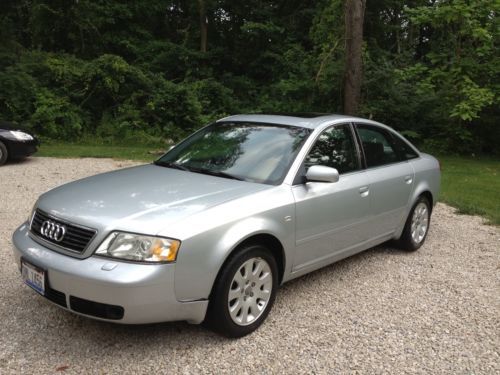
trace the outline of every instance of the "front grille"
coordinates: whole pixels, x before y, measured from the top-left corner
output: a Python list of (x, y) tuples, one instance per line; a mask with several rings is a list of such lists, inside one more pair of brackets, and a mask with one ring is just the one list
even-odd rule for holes
[[(32, 220), (30, 230), (38, 237), (43, 240), (72, 251), (75, 251), (80, 253), (84, 251), (90, 242), (96, 234), (96, 230), (72, 224), (50, 216), (37, 208)], [(65, 227), (65, 234), (61, 241), (57, 241), (41, 234), (42, 224), (47, 221), (51, 221), (51, 222)]]

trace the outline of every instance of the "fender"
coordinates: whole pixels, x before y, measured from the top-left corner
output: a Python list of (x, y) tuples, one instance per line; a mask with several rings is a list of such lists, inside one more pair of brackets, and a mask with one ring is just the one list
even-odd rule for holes
[[(429, 193), (432, 197), (433, 206), (437, 203), (438, 195), (440, 187), (440, 178), (432, 175), (437, 173), (440, 174), (438, 160), (428, 154), (422, 154), (421, 158), (411, 162), (415, 172), (415, 185), (409, 200), (406, 213), (400, 224), (394, 234), (394, 239), (399, 239), (404, 229), (405, 223), (412, 208), (419, 197), (424, 193)], [(430, 181), (434, 181), (434, 184), (431, 184)]]
[(283, 276), (291, 272), (294, 251), (286, 251), (293, 248), (295, 238), (293, 233), (286, 233), (278, 223), (260, 218), (250, 218), (242, 222), (238, 223), (230, 229), (218, 244), (220, 249), (231, 249), (223, 254), (220, 258), (219, 271), (229, 257), (244, 243), (260, 235), (265, 235), (274, 238), (281, 245), (283, 265)]
[[(283, 249), (283, 257), (286, 261), (283, 271), (284, 275), (290, 272), (293, 261), (293, 250), (295, 243), (295, 208), (292, 195), (289, 187), (281, 187), (260, 193), (261, 199), (257, 199), (257, 205), (255, 195), (251, 198), (247, 197), (230, 203), (230, 205), (219, 206), (204, 212), (183, 225), (184, 228), (190, 227), (192, 232), (197, 232), (188, 237), (180, 237), (182, 241), (175, 272), (175, 291), (178, 301), (187, 301), (205, 299), (209, 297), (214, 282), (223, 264), (238, 246), (253, 236), (265, 234), (272, 236), (279, 241)], [(213, 229), (205, 231), (195, 230), (204, 224), (211, 223)]]

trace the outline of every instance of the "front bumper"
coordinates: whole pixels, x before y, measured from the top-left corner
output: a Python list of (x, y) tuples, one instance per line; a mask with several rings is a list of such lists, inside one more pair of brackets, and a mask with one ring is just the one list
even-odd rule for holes
[[(97, 319), (127, 324), (137, 324), (185, 320), (191, 323), (201, 323), (204, 319), (208, 304), (208, 300), (181, 302), (176, 299), (174, 289), (174, 276), (175, 264), (159, 264), (155, 265), (124, 262), (93, 256), (85, 259), (78, 259), (57, 253), (42, 246), (28, 236), (28, 225), (26, 222), (13, 233), (13, 250), (16, 263), (20, 269), (21, 257), (36, 266), (47, 271), (49, 294), (45, 296), (54, 302), (59, 298), (59, 306), (66, 304), (66, 309), (75, 313)], [(123, 317), (117, 320), (99, 317), (95, 314), (82, 313), (81, 300), (91, 302), (90, 306), (105, 306), (123, 307)], [(58, 298), (54, 300), (54, 291), (60, 294), (55, 293)]]
[(6, 142), (9, 151), (9, 155), (12, 159), (16, 159), (23, 158), (30, 156), (38, 151), (39, 142), (35, 137), (35, 139), (28, 141), (10, 140)]

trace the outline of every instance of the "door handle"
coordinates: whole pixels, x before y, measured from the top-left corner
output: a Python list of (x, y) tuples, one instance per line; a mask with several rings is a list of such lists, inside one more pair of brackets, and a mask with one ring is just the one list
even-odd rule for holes
[(369, 195), (369, 188), (368, 186), (364, 186), (364, 187), (359, 188), (359, 192), (362, 197), (365, 197)]
[(407, 176), (406, 177), (405, 175), (404, 180), (406, 184), (411, 184), (413, 180), (413, 177), (409, 175)]

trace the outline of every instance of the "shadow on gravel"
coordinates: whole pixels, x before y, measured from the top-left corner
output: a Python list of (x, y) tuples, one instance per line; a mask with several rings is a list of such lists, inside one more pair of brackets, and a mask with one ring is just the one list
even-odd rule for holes
[(328, 281), (332, 281), (332, 278), (338, 278), (340, 282), (347, 281), (335, 275), (354, 276), (359, 273), (359, 266), (366, 263), (364, 261), (369, 263), (369, 259), (373, 258), (377, 258), (385, 256), (407, 256), (412, 253), (398, 249), (390, 241), (369, 249), (327, 266), (290, 281), (285, 284), (280, 288), (279, 293), (293, 293), (293, 288), (299, 285), (302, 288), (314, 288), (315, 283), (327, 280), (319, 280), (326, 277)]
[(36, 161), (34, 157), (26, 157), (28, 158), (16, 159), (10, 159), (3, 165), (8, 166), (15, 166), (13, 165), (25, 166), (32, 163), (35, 163)]
[(142, 325), (123, 325), (97, 321), (62, 310), (40, 297), (36, 296), (26, 287), (11, 297), (18, 300), (15, 305), (29, 304), (28, 309), (22, 308), (15, 312), (17, 324), (24, 325), (25, 329), (38, 331), (37, 339), (42, 347), (48, 345), (44, 350), (49, 352), (58, 351), (66, 358), (97, 358), (113, 360), (117, 357), (130, 359), (137, 358), (138, 353), (158, 353), (159, 348), (175, 350), (176, 353), (199, 349), (211, 351), (231, 351), (242, 342), (251, 345), (269, 341), (271, 333), (287, 336), (288, 317), (291, 309), (298, 308), (293, 313), (296, 319), (301, 320), (301, 316), (307, 316), (308, 312), (306, 307), (296, 305), (306, 298), (318, 292), (318, 285), (330, 290), (349, 288), (353, 282), (362, 278), (371, 270), (378, 273), (377, 266), (396, 257), (408, 254), (389, 247), (384, 244), (289, 282), (279, 289), (275, 306), (264, 326), (246, 338), (231, 340), (213, 333), (201, 325), (193, 325), (183, 322), (177, 322)]

